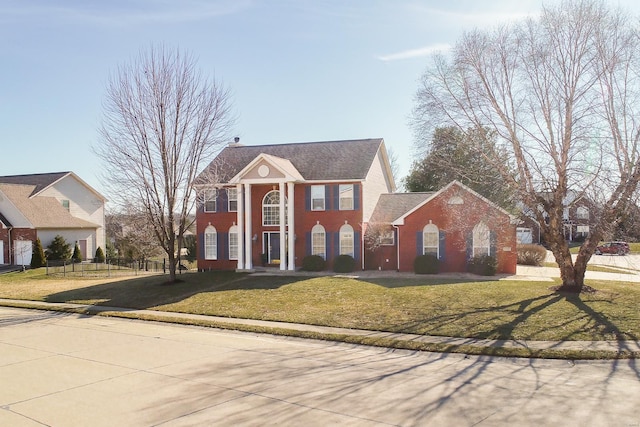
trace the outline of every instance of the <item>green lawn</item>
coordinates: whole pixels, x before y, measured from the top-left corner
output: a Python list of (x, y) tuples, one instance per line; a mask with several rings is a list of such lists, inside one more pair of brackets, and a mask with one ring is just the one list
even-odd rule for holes
[(598, 293), (576, 296), (556, 294), (551, 290), (552, 282), (492, 281), (469, 281), (429, 277), (384, 278), (363, 280), (341, 277), (259, 276), (231, 273), (190, 273), (182, 275), (183, 283), (165, 285), (166, 276), (139, 277), (127, 279), (77, 279), (49, 278), (40, 270), (0, 275), (0, 298), (9, 298), (57, 302), (78, 302), (99, 305), (290, 322), (362, 329), (460, 337), (531, 340), (595, 340), (640, 339), (640, 285), (632, 283), (589, 281), (589, 285), (597, 289)]

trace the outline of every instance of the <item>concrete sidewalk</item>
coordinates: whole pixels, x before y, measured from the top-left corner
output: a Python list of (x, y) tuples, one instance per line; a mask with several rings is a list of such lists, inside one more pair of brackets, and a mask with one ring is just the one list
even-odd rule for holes
[(319, 333), (329, 335), (340, 335), (366, 337), (372, 339), (387, 339), (399, 341), (428, 343), (458, 346), (517, 348), (536, 350), (559, 350), (628, 352), (633, 351), (640, 352), (640, 341), (621, 340), (617, 341), (536, 341), (510, 340), (498, 340), (433, 336), (340, 328), (282, 322), (232, 318), (150, 310), (142, 310), (114, 307), (89, 305), (85, 304), (55, 303), (6, 299), (0, 299), (0, 306), (19, 307), (25, 306), (42, 310), (61, 311), (82, 311), (90, 314), (111, 313), (122, 313), (130, 317), (179, 323), (206, 322), (212, 322), (224, 325), (244, 325), (274, 330), (288, 330)]

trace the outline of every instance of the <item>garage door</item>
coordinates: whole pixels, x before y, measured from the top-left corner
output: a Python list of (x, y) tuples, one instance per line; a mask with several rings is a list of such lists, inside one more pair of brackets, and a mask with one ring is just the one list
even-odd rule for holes
[(32, 240), (14, 240), (14, 265), (30, 265), (31, 261), (32, 253)]
[(532, 230), (533, 229), (529, 228), (518, 227), (517, 230), (517, 239), (518, 243), (523, 244), (530, 244), (533, 242), (532, 235)]

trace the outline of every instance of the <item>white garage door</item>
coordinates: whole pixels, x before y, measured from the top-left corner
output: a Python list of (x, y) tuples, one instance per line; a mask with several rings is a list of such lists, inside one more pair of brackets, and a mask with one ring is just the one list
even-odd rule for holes
[(14, 240), (14, 255), (15, 265), (29, 265), (31, 261), (32, 253), (32, 241), (28, 240)]
[(533, 229), (529, 228), (518, 227), (517, 230), (517, 239), (518, 243), (523, 244), (530, 244), (533, 242), (532, 235), (532, 230)]

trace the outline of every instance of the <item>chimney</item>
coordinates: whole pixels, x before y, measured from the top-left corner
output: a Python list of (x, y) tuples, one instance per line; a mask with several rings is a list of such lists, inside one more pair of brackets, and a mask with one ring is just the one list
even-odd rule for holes
[(239, 137), (235, 137), (233, 142), (231, 143), (229, 143), (229, 147), (238, 147), (243, 145), (239, 143), (240, 139)]

